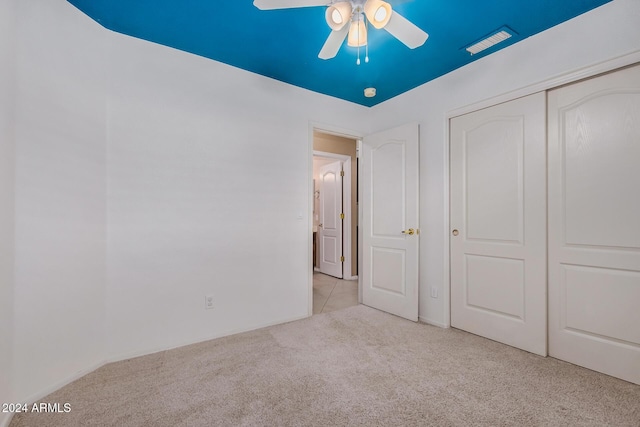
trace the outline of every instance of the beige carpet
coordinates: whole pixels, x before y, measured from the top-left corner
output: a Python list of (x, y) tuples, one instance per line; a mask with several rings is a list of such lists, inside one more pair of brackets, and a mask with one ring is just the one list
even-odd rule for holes
[(550, 358), (543, 358), (457, 330), (447, 330), (411, 322), (362, 306), (357, 306), (303, 320), (107, 365), (50, 395), (41, 401), (72, 404), (69, 414), (22, 414), (14, 417), (11, 426), (344, 426), (608, 426), (640, 426), (640, 386), (629, 383)]

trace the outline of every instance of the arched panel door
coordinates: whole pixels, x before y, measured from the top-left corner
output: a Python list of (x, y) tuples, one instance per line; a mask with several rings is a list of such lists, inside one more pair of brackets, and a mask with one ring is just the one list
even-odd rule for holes
[(320, 184), (319, 209), (319, 243), (320, 257), (319, 268), (320, 272), (329, 275), (339, 278), (343, 277), (343, 239), (342, 194), (343, 193), (341, 172), (343, 164), (339, 161), (321, 167), (319, 176)]
[(418, 321), (419, 208), (419, 187), (418, 124), (410, 124), (369, 136), (363, 139), (361, 179), (363, 245), (362, 288), (364, 304), (414, 321)]

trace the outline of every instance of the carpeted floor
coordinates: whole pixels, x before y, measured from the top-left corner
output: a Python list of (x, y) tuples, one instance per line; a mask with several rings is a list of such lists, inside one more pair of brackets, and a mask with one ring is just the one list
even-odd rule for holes
[(416, 324), (361, 305), (307, 319), (171, 350), (107, 365), (48, 396), (43, 402), (71, 403), (71, 413), (44, 414), (32, 413), (15, 415), (12, 426), (336, 426), (640, 426), (640, 386), (636, 385), (550, 358), (544, 358), (460, 331)]

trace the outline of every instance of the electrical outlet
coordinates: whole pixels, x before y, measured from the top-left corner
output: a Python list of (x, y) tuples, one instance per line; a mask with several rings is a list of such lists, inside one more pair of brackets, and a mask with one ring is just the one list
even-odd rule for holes
[(430, 290), (430, 296), (433, 298), (438, 298), (438, 288), (434, 286), (432, 286)]
[(214, 302), (213, 295), (206, 295), (205, 298), (205, 307), (206, 309), (210, 309), (214, 308)]

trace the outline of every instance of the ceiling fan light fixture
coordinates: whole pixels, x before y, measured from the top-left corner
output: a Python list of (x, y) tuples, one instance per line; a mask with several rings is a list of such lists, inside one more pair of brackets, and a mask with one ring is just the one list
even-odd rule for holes
[(367, 0), (364, 6), (364, 11), (367, 18), (372, 25), (377, 29), (381, 29), (385, 27), (389, 21), (391, 17), (392, 13), (392, 9), (390, 4), (381, 0)]
[(328, 7), (325, 14), (325, 18), (327, 23), (332, 30), (336, 31), (341, 29), (349, 22), (352, 12), (352, 7), (350, 2), (345, 1), (334, 4)]
[(348, 46), (355, 47), (361, 47), (367, 45), (367, 31), (366, 26), (361, 16), (359, 17), (354, 17), (350, 25), (348, 36)]

